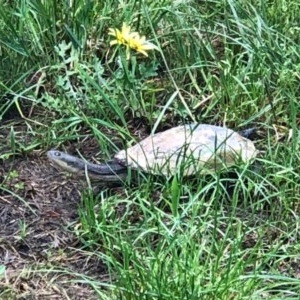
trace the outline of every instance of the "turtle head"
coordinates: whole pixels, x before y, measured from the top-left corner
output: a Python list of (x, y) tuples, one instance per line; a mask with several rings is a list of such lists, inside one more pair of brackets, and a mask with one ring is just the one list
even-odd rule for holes
[(81, 169), (84, 164), (84, 162), (80, 159), (68, 154), (57, 150), (52, 149), (47, 152), (47, 157), (55, 164), (64, 170), (65, 170), (72, 173), (76, 173)]

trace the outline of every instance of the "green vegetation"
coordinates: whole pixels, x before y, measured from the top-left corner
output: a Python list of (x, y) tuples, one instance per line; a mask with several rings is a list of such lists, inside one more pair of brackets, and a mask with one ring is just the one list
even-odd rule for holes
[[(89, 189), (82, 192), (82, 202), (78, 203), (79, 221), (69, 226), (79, 240), (78, 251), (89, 253), (104, 265), (103, 279), (95, 279), (92, 275), (76, 274), (72, 282), (83, 283), (92, 288), (100, 299), (297, 299), (300, 291), (300, 241), (299, 237), (300, 161), (299, 147), (300, 53), (299, 24), (300, 6), (297, 0), (279, 1), (179, 1), (167, 0), (137, 1), (82, 1), (30, 0), (10, 1), (0, 0), (0, 138), (0, 159), (7, 161), (13, 157), (53, 148), (68, 149), (68, 145), (84, 144), (91, 139), (96, 139), (100, 152), (99, 160), (108, 159), (119, 149), (156, 129), (161, 129), (193, 121), (212, 124), (222, 124), (237, 130), (250, 127), (257, 127), (256, 147), (261, 150), (258, 170), (240, 166), (233, 170), (234, 176), (218, 174), (190, 179), (176, 178), (165, 180), (145, 176), (138, 186), (126, 184), (117, 192), (103, 186), (96, 195)], [(131, 50), (129, 60), (124, 45), (109, 45), (114, 38), (109, 33), (109, 28), (121, 28), (124, 22), (160, 49), (148, 50), (148, 57)], [(23, 272), (61, 272), (65, 275), (73, 272), (64, 266), (59, 270), (48, 263), (41, 271), (25, 266)], [(26, 239), (28, 225), (25, 220), (19, 220), (18, 239)], [(0, 293), (1, 299), (9, 299), (10, 287), (6, 285), (4, 291)], [(4, 262), (0, 261), (0, 276), (4, 276)], [(22, 116), (22, 132), (15, 125), (21, 122), (16, 116)], [(2, 180), (16, 173), (12, 170)], [(23, 183), (15, 184), (22, 191)], [(3, 185), (2, 190), (8, 193), (7, 186)], [(25, 206), (23, 198), (19, 203)]]

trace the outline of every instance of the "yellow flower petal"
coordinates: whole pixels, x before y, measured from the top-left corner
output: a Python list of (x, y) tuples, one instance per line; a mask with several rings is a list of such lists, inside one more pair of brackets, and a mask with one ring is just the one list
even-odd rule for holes
[(122, 27), (122, 31), (121, 31), (123, 36), (126, 36), (130, 34), (130, 31), (131, 27), (126, 25), (126, 23), (123, 23)]
[(116, 35), (120, 34), (120, 31), (117, 29), (109, 28), (109, 33), (107, 34), (114, 36), (118, 36)]
[(136, 52), (138, 52), (146, 56), (147, 58), (148, 56), (147, 52), (142, 49), (136, 49)]
[(147, 42), (142, 45), (142, 46), (144, 50), (154, 50), (152, 49), (156, 50), (159, 50), (159, 48), (155, 45), (149, 42)]
[(120, 43), (116, 40), (114, 40), (110, 42), (110, 46), (115, 45)]
[(130, 59), (130, 49), (134, 49), (133, 50), (142, 54), (146, 56), (148, 56), (147, 51), (150, 50), (159, 50), (159, 48), (151, 42), (147, 41), (145, 36), (140, 36), (138, 32), (130, 32), (131, 28), (132, 27), (128, 26), (125, 22), (122, 25), (121, 31), (118, 29), (109, 28), (109, 30), (108, 34), (114, 36), (116, 39), (110, 42), (110, 45), (115, 45), (117, 44), (126, 46), (126, 59)]

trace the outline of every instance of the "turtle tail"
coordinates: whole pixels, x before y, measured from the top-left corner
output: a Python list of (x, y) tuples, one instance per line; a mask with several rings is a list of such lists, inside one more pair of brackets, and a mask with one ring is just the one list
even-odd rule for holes
[(253, 134), (254, 134), (256, 130), (253, 126), (252, 128), (247, 128), (237, 132), (237, 133), (243, 137), (250, 139)]

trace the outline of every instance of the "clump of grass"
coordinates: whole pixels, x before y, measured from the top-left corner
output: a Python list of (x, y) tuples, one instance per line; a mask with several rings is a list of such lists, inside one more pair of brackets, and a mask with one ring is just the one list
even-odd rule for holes
[[(191, 299), (232, 298), (240, 299), (252, 295), (263, 295), (275, 278), (273, 272), (269, 273), (270, 268), (275, 271), (279, 264), (273, 260), (276, 256), (281, 261), (287, 259), (286, 255), (281, 256), (285, 245), (284, 236), (291, 236), (285, 223), (278, 217), (279, 213), (287, 217), (291, 213), (282, 201), (280, 190), (276, 189), (271, 181), (248, 177), (241, 171), (237, 180), (220, 176), (198, 179), (192, 187), (189, 182), (183, 185), (177, 180), (160, 185), (156, 197), (152, 194), (158, 184), (146, 182), (134, 190), (126, 190), (123, 195), (106, 197), (102, 192), (95, 203), (93, 198), (84, 197), (84, 204), (81, 210), (81, 235), (84, 245), (91, 247), (98, 247), (99, 258), (104, 259), (110, 272), (119, 278), (110, 292), (117, 298), (123, 297), (133, 299), (144, 297), (182, 299), (187, 297)], [(291, 277), (287, 276), (283, 285), (293, 281)], [(288, 291), (296, 293), (298, 284)], [(287, 247), (292, 251), (293, 245)]]

